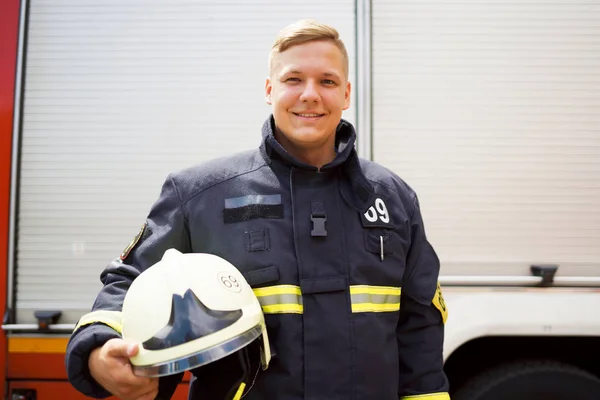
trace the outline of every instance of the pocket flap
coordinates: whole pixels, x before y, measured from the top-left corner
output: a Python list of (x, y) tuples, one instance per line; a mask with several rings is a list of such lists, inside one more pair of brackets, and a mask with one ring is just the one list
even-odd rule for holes
[(279, 281), (279, 271), (277, 266), (273, 265), (270, 266), (250, 271), (243, 272), (243, 276), (251, 287), (262, 285), (269, 283)]
[(332, 277), (330, 278), (302, 279), (300, 285), (302, 294), (306, 294), (322, 293), (331, 292), (342, 291), (347, 289), (348, 285), (346, 277)]

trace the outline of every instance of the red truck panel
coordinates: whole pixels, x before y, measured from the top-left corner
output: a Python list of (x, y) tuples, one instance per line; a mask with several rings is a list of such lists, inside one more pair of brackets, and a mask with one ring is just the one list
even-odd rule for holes
[[(15, 76), (17, 57), (19, 16), (20, 0), (7, 0), (0, 3), (0, 61), (0, 111), (0, 287), (3, 291), (0, 295), (0, 309), (4, 315), (6, 308), (7, 269), (8, 247), (9, 219), (10, 187), (11, 163)], [(1, 331), (0, 336), (0, 365), (5, 365), (6, 359), (6, 335)], [(0, 377), (0, 393), (4, 393), (5, 383), (5, 377)]]

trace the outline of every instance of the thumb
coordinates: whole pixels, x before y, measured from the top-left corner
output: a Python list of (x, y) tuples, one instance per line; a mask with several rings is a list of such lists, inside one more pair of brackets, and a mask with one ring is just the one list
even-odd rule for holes
[(134, 343), (126, 343), (126, 355), (127, 357), (131, 357), (135, 356), (138, 352), (139, 351), (139, 347), (138, 344)]
[(121, 357), (128, 358), (134, 356), (138, 353), (138, 346), (136, 343), (132, 343), (121, 340), (112, 343), (112, 346), (108, 349), (108, 354), (115, 357)]

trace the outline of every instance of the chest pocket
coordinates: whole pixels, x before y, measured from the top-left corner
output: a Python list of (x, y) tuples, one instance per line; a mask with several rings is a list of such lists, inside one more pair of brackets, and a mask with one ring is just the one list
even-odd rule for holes
[(360, 215), (362, 225), (364, 229), (364, 233), (365, 249), (370, 253), (377, 254), (383, 262), (387, 255), (393, 254), (394, 248), (397, 244), (394, 243), (394, 222), (391, 217), (386, 201), (381, 197), (376, 197), (372, 206), (368, 208), (365, 212)]
[(364, 261), (359, 264), (360, 276), (364, 279), (366, 283), (371, 284), (395, 287), (400, 287), (403, 279), (403, 275), (405, 268), (406, 258), (405, 254), (407, 245), (406, 241), (394, 229), (376, 228), (364, 228), (363, 234), (364, 244), (363, 256), (361, 257)]
[(386, 255), (391, 255), (394, 251), (394, 245), (398, 246), (397, 242), (395, 245), (393, 230), (389, 229), (365, 229), (364, 233), (365, 249), (370, 253), (378, 255), (382, 262), (385, 260)]
[(405, 218), (403, 213), (395, 202), (377, 193), (369, 207), (358, 212), (359, 221), (355, 229), (360, 230), (360, 235), (353, 235), (350, 251), (354, 256), (350, 258), (353, 265), (353, 275), (352, 279), (356, 284), (391, 287), (401, 287), (406, 260), (405, 254), (409, 243), (409, 233), (405, 231)]

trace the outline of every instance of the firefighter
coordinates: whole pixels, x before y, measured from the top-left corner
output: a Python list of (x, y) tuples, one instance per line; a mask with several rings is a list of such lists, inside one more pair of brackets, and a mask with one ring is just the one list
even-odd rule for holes
[[(268, 369), (254, 376), (242, 395), (249, 400), (277, 399), (286, 400), (313, 399), (448, 400), (448, 382), (443, 370), (442, 345), (447, 312), (438, 283), (439, 259), (426, 238), (417, 195), (402, 179), (378, 164), (358, 158), (354, 145), (357, 136), (352, 125), (340, 117), (350, 104), (347, 51), (334, 28), (312, 21), (301, 21), (282, 30), (272, 48), (265, 88), (266, 102), (272, 106), (272, 114), (263, 125), (261, 146), (255, 150), (216, 160), (169, 175), (142, 228), (118, 259), (110, 263), (100, 276), (104, 284), (90, 312), (80, 320), (69, 341), (66, 360), (69, 379), (75, 388), (91, 397), (105, 397), (111, 393), (123, 399), (148, 400), (177, 383), (181, 376), (152, 378), (134, 376), (128, 359), (138, 353), (139, 344), (122, 340), (120, 313), (127, 288), (140, 273), (159, 260), (167, 249), (173, 248), (183, 253), (210, 253), (223, 258), (240, 270), (262, 305), (273, 356)], [(231, 356), (192, 371), (189, 399), (220, 399), (233, 385), (237, 359)]]

